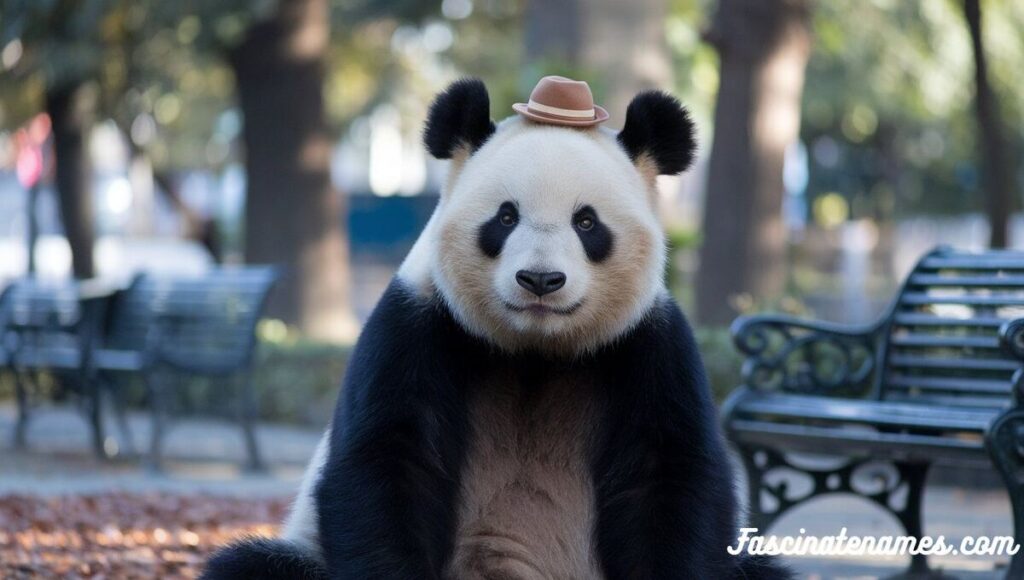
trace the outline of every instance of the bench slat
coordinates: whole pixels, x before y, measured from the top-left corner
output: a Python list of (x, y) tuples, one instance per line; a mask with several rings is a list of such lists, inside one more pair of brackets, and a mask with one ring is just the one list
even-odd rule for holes
[(759, 444), (770, 442), (776, 447), (788, 450), (801, 450), (807, 452), (843, 454), (856, 451), (874, 456), (887, 457), (911, 457), (932, 462), (941, 455), (949, 458), (980, 460), (987, 459), (984, 446), (980, 440), (976, 441), (949, 437), (899, 433), (887, 433), (863, 430), (841, 429), (800, 425), (792, 425), (737, 419), (731, 422), (730, 427), (736, 439)]
[(740, 416), (765, 415), (791, 419), (805, 418), (838, 422), (895, 426), (905, 425), (936, 430), (960, 430), (983, 432), (996, 415), (993, 411), (957, 408), (940, 408), (904, 403), (882, 402), (871, 400), (830, 399), (810, 396), (777, 394), (753, 394), (747, 396), (736, 405), (735, 414)]
[(910, 278), (910, 283), (916, 286), (939, 287), (986, 288), (1024, 288), (1024, 275), (996, 276), (947, 276), (932, 274), (913, 274)]
[(932, 391), (958, 391), (972, 394), (1009, 394), (1011, 387), (1009, 381), (1005, 381), (978, 379), (972, 379), (961, 377), (929, 377), (898, 375), (891, 375), (885, 380), (888, 387), (913, 388)]
[(894, 320), (895, 324), (905, 326), (919, 326), (938, 327), (945, 326), (998, 328), (1007, 321), (1003, 318), (991, 317), (959, 318), (937, 316), (923, 313), (911, 312), (900, 312), (895, 315)]
[(1024, 253), (1007, 253), (1002, 254), (952, 255), (927, 257), (920, 264), (920, 268), (925, 269), (996, 270), (1024, 270)]
[(950, 358), (938, 358), (900, 354), (895, 354), (890, 357), (888, 362), (891, 367), (907, 368), (941, 369), (958, 370), (956, 369), (995, 371), (1015, 371), (1022, 367), (1022, 362), (1004, 359)]
[(903, 295), (900, 303), (912, 305), (942, 305), (949, 304), (975, 306), (1024, 306), (1024, 295), (999, 294), (987, 295), (974, 295), (966, 294), (954, 296), (948, 295), (933, 295), (915, 292), (910, 292)]
[(988, 396), (963, 396), (939, 394), (931, 392), (916, 394), (910, 394), (897, 388), (889, 390), (884, 394), (883, 400), (904, 404), (915, 404), (919, 406), (935, 406), (949, 408), (995, 409), (999, 410), (1007, 408), (1011, 402), (1007, 394)]
[(912, 334), (892, 336), (890, 340), (892, 345), (902, 347), (949, 347), (995, 349), (1000, 348), (999, 338), (995, 337), (969, 336), (943, 336)]

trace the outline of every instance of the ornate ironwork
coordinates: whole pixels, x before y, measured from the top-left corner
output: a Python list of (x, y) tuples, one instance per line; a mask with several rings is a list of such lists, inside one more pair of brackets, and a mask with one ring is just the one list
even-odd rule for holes
[[(1008, 410), (995, 420), (986, 434), (986, 446), (994, 464), (1004, 480), (1012, 506), (1015, 536), (1019, 541), (1024, 535), (1024, 410), (1018, 407)], [(1006, 578), (1024, 578), (1024, 549), (1013, 556)]]
[(732, 328), (733, 339), (737, 348), (747, 356), (742, 369), (745, 384), (755, 390), (778, 390), (790, 392), (822, 395), (829, 394), (859, 394), (868, 386), (875, 370), (875, 349), (878, 333), (874, 328), (852, 331), (836, 326), (780, 317), (740, 318)]
[[(792, 508), (816, 496), (839, 493), (853, 494), (868, 499), (895, 516), (909, 536), (919, 537), (923, 534), (921, 507), (924, 483), (929, 464), (891, 462), (874, 459), (853, 459), (828, 467), (811, 467), (792, 462), (783, 454), (771, 449), (743, 446), (741, 452), (748, 479), (748, 491), (750, 524), (765, 533), (775, 520)], [(925, 555), (914, 555), (906, 577), (930, 574)]]

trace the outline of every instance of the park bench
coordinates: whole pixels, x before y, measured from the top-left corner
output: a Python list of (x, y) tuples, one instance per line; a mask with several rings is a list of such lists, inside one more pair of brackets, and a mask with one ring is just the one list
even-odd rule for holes
[[(152, 421), (149, 460), (150, 467), (159, 468), (173, 388), (187, 377), (196, 375), (233, 384), (237, 389), (238, 414), (251, 469), (263, 468), (253, 427), (256, 412), (250, 377), (256, 343), (255, 329), (277, 272), (273, 267), (230, 267), (214, 269), (192, 277), (137, 276), (126, 289), (108, 294), (101, 300), (68, 289), (74, 285), (44, 287), (28, 280), (13, 284), (15, 319), (20, 311), (33, 312), (32, 319), (12, 325), (19, 337), (12, 364), (19, 371), (38, 368), (76, 371), (84, 386), (83, 391), (92, 400), (90, 419), (96, 449), (102, 453), (104, 440), (99, 412), (102, 392), (117, 393), (118, 378), (127, 372), (141, 377), (146, 387)], [(120, 405), (115, 405), (123, 431), (128, 432)], [(30, 301), (18, 298), (22, 295), (36, 296)], [(28, 417), (26, 407), (18, 415)]]
[(0, 333), (3, 337), (2, 364), (13, 374), (18, 413), (15, 426), (14, 444), (18, 449), (25, 446), (30, 403), (29, 380), (31, 376), (38, 387), (40, 373), (44, 371), (57, 375), (61, 385), (77, 393), (89, 422), (93, 429), (94, 445), (98, 452), (102, 452), (103, 446), (100, 416), (100, 394), (92, 391), (97, 385), (86, 380), (86, 375), (82, 372), (83, 362), (82, 352), (89, 352), (97, 310), (103, 295), (109, 295), (110, 290), (99, 290), (90, 283), (43, 281), (32, 278), (25, 278), (16, 281), (5, 288), (0, 297)]
[[(743, 383), (727, 400), (722, 411), (725, 430), (740, 452), (748, 477), (750, 523), (764, 533), (781, 514), (814, 497), (832, 493), (853, 493), (869, 499), (893, 514), (910, 536), (922, 536), (921, 499), (927, 471), (933, 465), (996, 467), (1009, 492), (1017, 541), (1024, 539), (1024, 296), (1024, 252), (996, 251), (972, 253), (941, 247), (925, 255), (914, 267), (888, 312), (875, 324), (853, 327), (773, 315), (738, 318), (731, 330), (736, 347), (746, 356), (742, 371)], [(1014, 555), (1006, 578), (1024, 578), (1024, 552)], [(913, 555), (909, 575), (927, 575), (929, 569), (925, 555)], [(822, 455), (843, 459), (840, 463), (807, 460)]]

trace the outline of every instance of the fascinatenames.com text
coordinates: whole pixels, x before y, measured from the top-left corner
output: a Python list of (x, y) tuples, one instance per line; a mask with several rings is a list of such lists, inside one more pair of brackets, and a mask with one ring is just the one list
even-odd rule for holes
[(1015, 555), (1021, 548), (1012, 536), (967, 536), (958, 542), (948, 542), (944, 536), (931, 537), (895, 536), (850, 536), (844, 526), (837, 535), (823, 536), (808, 536), (802, 527), (798, 536), (757, 535), (758, 528), (741, 528), (736, 545), (727, 547), (728, 553), (735, 556), (740, 554), (798, 556), (806, 555), (823, 556), (958, 555), (972, 556)]

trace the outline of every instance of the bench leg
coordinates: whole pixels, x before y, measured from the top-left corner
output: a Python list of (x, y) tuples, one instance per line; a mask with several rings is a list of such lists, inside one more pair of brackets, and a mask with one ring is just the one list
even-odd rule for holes
[(27, 444), (27, 430), (29, 419), (29, 406), (30, 404), (28, 391), (23, 374), (18, 369), (13, 370), (17, 407), (17, 415), (13, 438), (13, 446), (17, 449), (21, 450), (26, 448)]
[(247, 373), (242, 376), (240, 387), (240, 413), (239, 417), (247, 452), (247, 458), (246, 470), (254, 472), (260, 472), (266, 469), (261, 457), (255, 432), (257, 408), (251, 375)]
[(87, 416), (92, 434), (94, 452), (99, 459), (110, 459), (106, 446), (106, 438), (103, 420), (103, 394), (99, 383), (94, 376), (84, 380), (82, 392), (85, 398)]
[[(1024, 542), (1024, 409), (1010, 409), (1001, 415), (991, 426), (986, 435), (986, 446), (992, 461), (1004, 480), (1013, 511), (1014, 534), (1017, 542)], [(1024, 578), (1024, 548), (1012, 557), (1009, 569), (1005, 577), (1009, 579)]]
[(99, 378), (103, 387), (109, 395), (113, 405), (113, 410), (125, 448), (125, 453), (130, 456), (136, 455), (134, 441), (127, 416), (127, 411), (125, 403), (123, 390), (108, 377)]
[(757, 528), (761, 534), (767, 533), (769, 527), (785, 509), (781, 505), (776, 509), (767, 509), (761, 501), (762, 491), (768, 491), (764, 479), (765, 473), (781, 460), (781, 456), (770, 450), (756, 447), (742, 445), (738, 447), (745, 469), (748, 485), (747, 493), (748, 497), (748, 525)]
[(154, 472), (162, 472), (162, 442), (166, 425), (166, 406), (167, 400), (164, 382), (158, 371), (150, 371), (144, 374), (144, 380), (150, 399), (151, 428), (150, 449), (149, 454), (145, 463), (148, 470)]
[[(922, 512), (922, 505), (924, 488), (930, 464), (910, 463), (897, 463), (896, 466), (903, 482), (907, 487), (906, 503), (901, 507), (892, 506), (887, 497), (883, 506), (895, 515), (903, 527), (906, 535), (920, 539), (924, 534)], [(928, 564), (926, 555), (922, 554), (911, 555), (910, 567), (903, 573), (895, 576), (891, 576), (888, 580), (916, 580), (949, 578), (936, 571), (932, 571)]]

